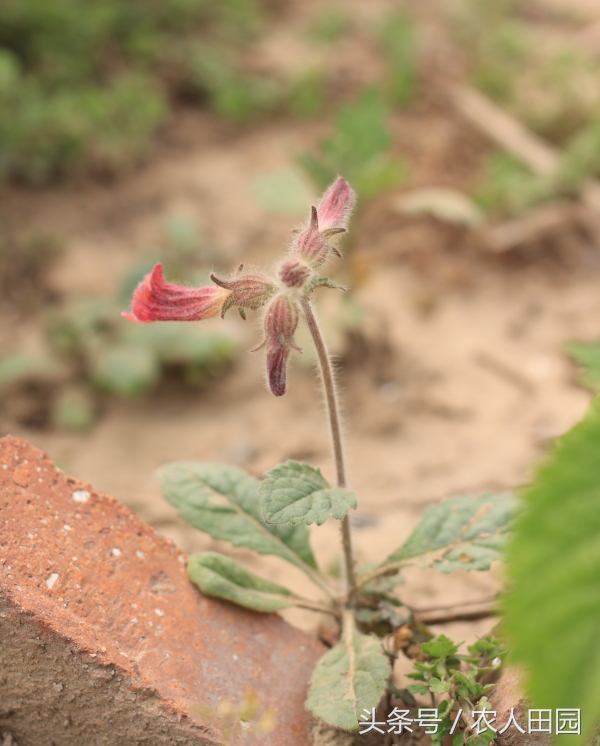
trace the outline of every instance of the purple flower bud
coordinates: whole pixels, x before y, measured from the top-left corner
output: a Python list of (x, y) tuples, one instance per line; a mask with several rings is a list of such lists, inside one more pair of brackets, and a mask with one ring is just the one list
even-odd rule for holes
[(330, 251), (341, 256), (330, 240), (337, 234), (345, 232), (355, 200), (355, 193), (342, 177), (338, 177), (334, 183), (326, 190), (318, 206), (311, 208), (311, 219), (309, 225), (304, 230), (300, 231), (294, 243), (293, 252), (300, 255), (311, 267), (318, 268), (327, 260)]
[(265, 339), (257, 349), (266, 344), (267, 348), (267, 372), (270, 391), (276, 396), (282, 396), (286, 391), (286, 376), (287, 362), (291, 347), (301, 352), (299, 347), (294, 343), (293, 336), (298, 325), (299, 315), (297, 304), (281, 293), (273, 299), (267, 308), (264, 321)]
[(312, 273), (311, 269), (306, 263), (294, 258), (292, 258), (285, 261), (281, 266), (279, 270), (279, 277), (286, 286), (292, 288), (301, 288), (308, 280)]
[(355, 203), (356, 197), (355, 193), (346, 180), (339, 175), (334, 183), (325, 191), (317, 208), (318, 223), (320, 232), (325, 233), (332, 230), (346, 229), (348, 224), (351, 213)]

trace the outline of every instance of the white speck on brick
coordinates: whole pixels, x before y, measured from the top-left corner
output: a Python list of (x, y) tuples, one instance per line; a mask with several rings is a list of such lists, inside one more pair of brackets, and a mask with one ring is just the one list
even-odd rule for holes
[(73, 529), (70, 526), (65, 524), (63, 527), (64, 530), (66, 531), (70, 531)]
[(43, 524), (47, 524), (47, 523), (46, 519), (42, 519), (44, 518), (40, 519), (40, 522)]
[(75, 490), (71, 496), (74, 501), (79, 502), (87, 502), (90, 497), (90, 493), (85, 490)]
[(136, 556), (141, 559), (144, 558), (145, 555), (143, 551), (138, 549), (137, 551), (136, 549)]
[(56, 573), (52, 573), (46, 580), (46, 584), (48, 588), (48, 589), (52, 589), (56, 583), (59, 577), (60, 576)]
[(121, 550), (118, 548), (112, 548), (110, 551), (111, 555), (116, 557), (121, 555)]
[(6, 468), (8, 468), (6, 464), (3, 464), (2, 468), (6, 470), (8, 469)]
[(79, 559), (75, 556), (73, 556), (72, 559), (72, 561), (76, 562)]
[(156, 608), (154, 610), (157, 616), (162, 617), (164, 617), (164, 611), (160, 609)]

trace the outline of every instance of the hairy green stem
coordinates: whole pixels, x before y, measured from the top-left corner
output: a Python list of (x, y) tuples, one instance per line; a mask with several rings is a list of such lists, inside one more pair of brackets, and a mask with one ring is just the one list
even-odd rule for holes
[[(342, 488), (346, 488), (346, 481), (339, 411), (331, 363), (325, 344), (308, 298), (304, 297), (301, 301), (304, 316), (313, 340), (319, 362), (322, 382), (328, 411), (337, 479), (337, 485)], [(344, 564), (345, 592), (345, 604), (350, 607), (354, 605), (357, 592), (349, 518), (347, 514), (341, 521), (341, 528)]]

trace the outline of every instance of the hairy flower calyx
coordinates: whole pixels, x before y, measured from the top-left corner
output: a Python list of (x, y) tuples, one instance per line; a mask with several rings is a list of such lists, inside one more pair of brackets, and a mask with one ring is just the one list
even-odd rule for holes
[(279, 278), (284, 285), (289, 288), (294, 288), (298, 289), (304, 287), (313, 275), (313, 271), (309, 265), (300, 259), (290, 258), (283, 262), (278, 271)]
[[(263, 307), (276, 290), (275, 286), (267, 276), (261, 273), (251, 273), (244, 275), (239, 275), (228, 280), (219, 279), (214, 273), (210, 275), (212, 281), (218, 286), (230, 292), (229, 296), (224, 301), (221, 310), (221, 318), (224, 318), (226, 311), (233, 307), (237, 307), (241, 317), (245, 319), (245, 309), (257, 310)], [(244, 266), (239, 265), (238, 274)]]

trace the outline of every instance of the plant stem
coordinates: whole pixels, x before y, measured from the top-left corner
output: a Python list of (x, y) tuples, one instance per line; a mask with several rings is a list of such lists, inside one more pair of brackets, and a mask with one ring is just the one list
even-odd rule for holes
[[(301, 303), (304, 315), (316, 349), (328, 411), (338, 487), (346, 488), (346, 481), (339, 411), (331, 363), (326, 347), (308, 298), (302, 298)], [(345, 592), (345, 604), (350, 607), (354, 605), (356, 594), (356, 583), (349, 518), (347, 514), (341, 521), (341, 528), (344, 564)]]

